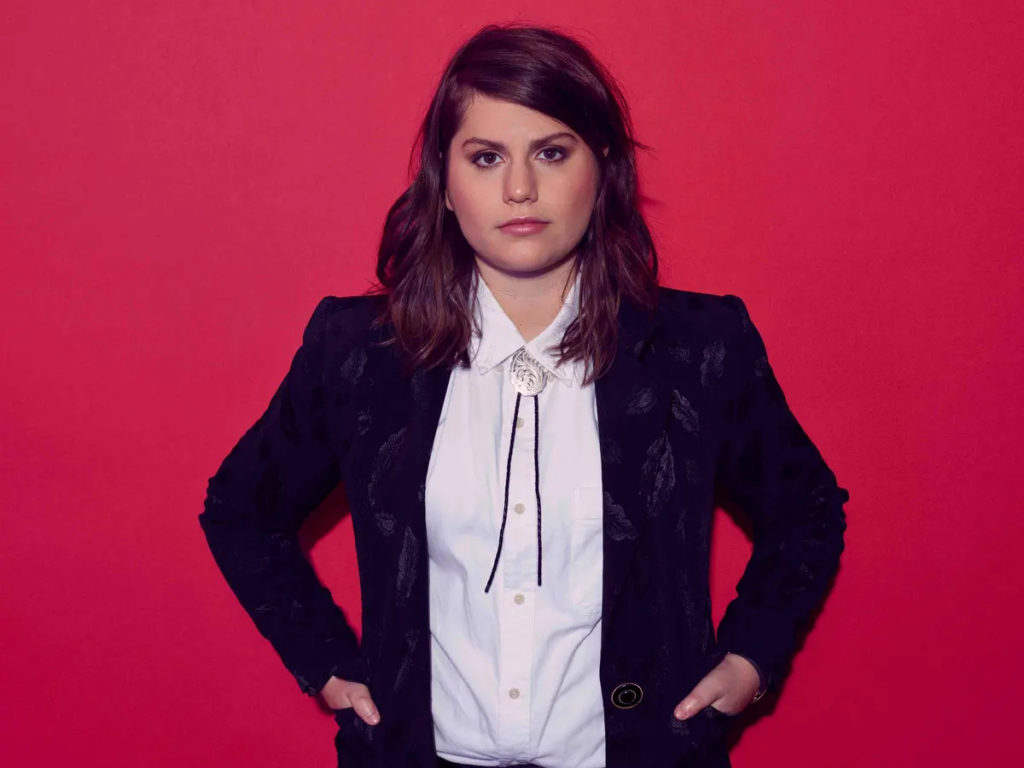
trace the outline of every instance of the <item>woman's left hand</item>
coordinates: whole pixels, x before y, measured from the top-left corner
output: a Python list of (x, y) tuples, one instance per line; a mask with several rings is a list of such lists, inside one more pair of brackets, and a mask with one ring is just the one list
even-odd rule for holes
[(697, 712), (710, 705), (722, 712), (731, 715), (739, 714), (751, 702), (760, 685), (760, 678), (756, 668), (745, 657), (728, 652), (719, 664), (711, 670), (675, 708), (674, 714), (677, 719), (684, 720)]

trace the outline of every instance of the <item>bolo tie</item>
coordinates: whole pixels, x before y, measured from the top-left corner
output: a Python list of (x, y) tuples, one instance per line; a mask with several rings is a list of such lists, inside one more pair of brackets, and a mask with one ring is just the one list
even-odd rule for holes
[(547, 380), (547, 373), (540, 363), (528, 353), (524, 347), (520, 347), (511, 357), (509, 365), (510, 381), (517, 394), (510, 433), (504, 493), (504, 504), (496, 554), (489, 579), (485, 588), (485, 594), (489, 591), (495, 575), (500, 557), (507, 518), (510, 476), (516, 429), (515, 425), (518, 418), (520, 405), (523, 395), (532, 396), (534, 405), (534, 473), (537, 510), (537, 584), (541, 587), (541, 565), (542, 545), (541, 506), (539, 478), (539, 410), (538, 395), (545, 387)]

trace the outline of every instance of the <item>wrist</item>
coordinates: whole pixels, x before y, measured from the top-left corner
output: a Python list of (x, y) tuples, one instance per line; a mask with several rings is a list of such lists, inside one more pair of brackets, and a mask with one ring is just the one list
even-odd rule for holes
[(754, 670), (757, 676), (757, 689), (750, 703), (754, 703), (763, 697), (766, 692), (767, 688), (764, 675), (759, 665), (754, 660), (747, 656), (735, 652), (729, 651), (725, 656), (732, 656), (740, 658), (746, 661)]

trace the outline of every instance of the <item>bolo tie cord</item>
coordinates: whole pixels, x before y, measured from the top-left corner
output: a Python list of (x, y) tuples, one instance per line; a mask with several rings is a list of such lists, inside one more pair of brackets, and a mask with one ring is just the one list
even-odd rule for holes
[[(516, 429), (515, 424), (518, 416), (522, 393), (517, 391), (510, 438), (506, 470), (506, 479), (504, 493), (504, 505), (497, 550), (489, 579), (484, 592), (488, 593), (494, 578), (500, 557), (507, 518), (507, 513), (511, 467)], [(537, 584), (541, 587), (542, 579), (542, 528), (541, 503), (539, 481), (539, 411), (538, 394), (533, 395), (535, 416), (534, 421), (534, 459), (535, 491), (537, 506)]]

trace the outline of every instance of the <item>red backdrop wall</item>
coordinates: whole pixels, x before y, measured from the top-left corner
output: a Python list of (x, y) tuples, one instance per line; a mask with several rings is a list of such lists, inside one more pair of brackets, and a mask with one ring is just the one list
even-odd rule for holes
[[(735, 766), (1011, 765), (1023, 757), (1015, 721), (1024, 673), (1022, 634), (1021, 391), (1024, 14), (1017, 2), (630, 2), (516, 3), (194, 2), (6, 2), (0, 35), (0, 226), (3, 254), (0, 299), (1, 584), (0, 761), (23, 766), (332, 766), (334, 722), (316, 700), (304, 696), (220, 579), (197, 523), (209, 474), (271, 398), (318, 298), (360, 292), (369, 284), (383, 215), (402, 188), (413, 134), (448, 54), (483, 23), (516, 19), (562, 25), (585, 40), (622, 80), (641, 139), (656, 150), (639, 161), (666, 285), (744, 296), (794, 411), (850, 493), (847, 546), (839, 579), (773, 710), (747, 727), (732, 753)], [(354, 550), (340, 492), (331, 497), (310, 527), (311, 559), (357, 627), (359, 620)], [(750, 549), (732, 518), (717, 514), (712, 595), (720, 618)]]

